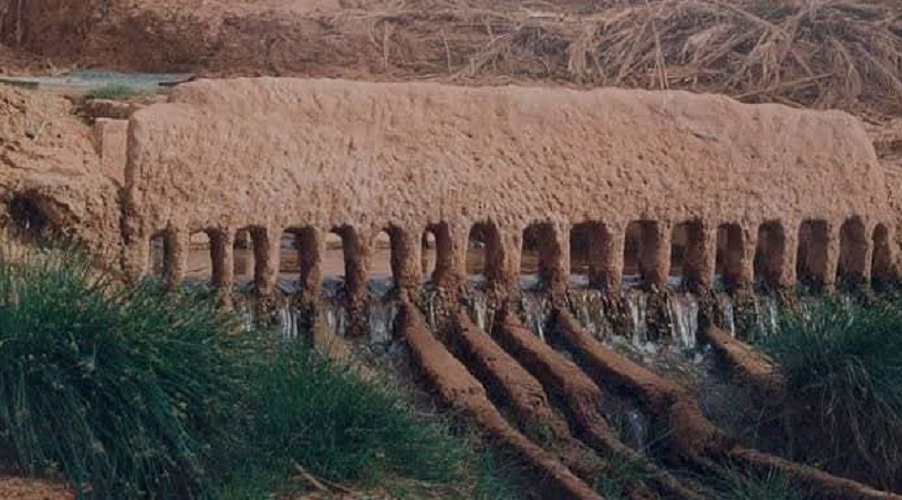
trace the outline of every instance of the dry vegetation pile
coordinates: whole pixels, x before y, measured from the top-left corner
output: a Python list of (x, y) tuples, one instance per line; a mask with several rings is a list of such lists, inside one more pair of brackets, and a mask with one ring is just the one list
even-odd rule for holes
[[(470, 58), (469, 64), (453, 70), (455, 77), (464, 80), (485, 77), (534, 78), (560, 80), (585, 85), (608, 85), (654, 89), (685, 89), (728, 94), (746, 101), (765, 101), (820, 108), (838, 107), (856, 111), (902, 113), (902, 9), (896, 0), (861, 2), (822, 0), (775, 2), (767, 0), (638, 0), (607, 3), (596, 10), (564, 8), (542, 11), (540, 3), (533, 8), (482, 10), (450, 3), (443, 8), (436, 4), (436, 14), (484, 26), (490, 41)], [(404, 18), (420, 16), (411, 5), (410, 10), (385, 15), (379, 22), (404, 24)]]
[(26, 9), (2, 8), (5, 0), (0, 0), (0, 17), (6, 12), (0, 35), (8, 43), (55, 60), (58, 65), (87, 65), (158, 71), (192, 71), (213, 76), (257, 75), (330, 76), (385, 80), (428, 79), (473, 84), (536, 82), (582, 86), (609, 85), (655, 89), (684, 89), (728, 94), (750, 102), (778, 102), (805, 107), (838, 107), (865, 115), (902, 114), (902, 8), (897, 0), (577, 0), (551, 2), (500, 0), (380, 0), (372, 1), (280, 0), (252, 3), (236, 0), (186, 3), (167, 0), (112, 0), (47, 12), (55, 0), (37, 0)]

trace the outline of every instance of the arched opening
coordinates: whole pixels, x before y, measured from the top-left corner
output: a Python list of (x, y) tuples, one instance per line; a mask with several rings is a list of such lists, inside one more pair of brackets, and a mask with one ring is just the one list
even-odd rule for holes
[(235, 235), (233, 249), (233, 270), (235, 283), (240, 287), (245, 285), (252, 281), (254, 277), (255, 262), (254, 255), (254, 242), (252, 237), (250, 228), (242, 228), (237, 231)]
[[(30, 242), (44, 242), (50, 240), (60, 239), (62, 235), (58, 227), (54, 227), (50, 214), (57, 205), (35, 193), (23, 193), (15, 196), (9, 201), (7, 206), (12, 223), (18, 237)], [(58, 219), (57, 224), (61, 223)]]
[(762, 282), (771, 287), (779, 287), (782, 277), (786, 248), (786, 239), (783, 226), (778, 221), (770, 221), (759, 225), (757, 242), (753, 265), (756, 280)]
[(441, 222), (436, 224), (429, 225), (422, 235), (421, 266), (425, 277), (435, 283), (439, 283), (450, 277), (455, 272), (454, 265), (454, 260), (450, 228), (447, 223)]
[(421, 249), (420, 256), (420, 268), (422, 276), (426, 280), (431, 280), (435, 273), (437, 258), (437, 245), (435, 233), (428, 229), (422, 233), (420, 240)]
[(655, 269), (660, 251), (661, 242), (659, 236), (658, 223), (654, 221), (634, 221), (627, 226), (625, 237), (624, 252), (624, 275), (637, 277), (640, 282), (647, 282)]
[[(271, 235), (265, 227), (257, 226), (250, 227), (250, 236), (252, 241), (253, 251), (253, 283), (257, 292), (270, 292), (269, 287), (276, 284), (273, 280), (277, 279), (278, 275), (279, 257), (278, 253), (273, 254), (271, 244), (277, 244), (280, 242), (272, 240), (281, 236), (281, 232)], [(270, 275), (271, 269), (276, 275)]]
[(280, 278), (294, 278), (300, 274), (301, 262), (301, 240), (300, 236), (301, 230), (294, 228), (284, 230), (280, 238), (280, 249), (279, 270)]
[[(734, 288), (738, 283), (742, 273), (742, 264), (744, 249), (744, 240), (741, 225), (729, 223), (720, 225), (717, 232), (717, 246), (715, 270), (715, 275), (720, 276), (726, 288)], [(767, 241), (763, 247), (759, 241), (759, 249), (767, 248)]]
[(883, 224), (878, 224), (874, 230), (872, 239), (873, 243), (873, 252), (871, 272), (871, 281), (874, 286), (879, 288), (887, 286), (893, 280), (893, 271), (891, 241), (888, 228)]
[(370, 264), (369, 279), (373, 281), (386, 281), (393, 277), (393, 264), (392, 260), (393, 256), (392, 247), (394, 242), (389, 230), (383, 230), (377, 234), (373, 241), (373, 245)]
[(865, 225), (859, 217), (852, 217), (844, 222), (840, 229), (840, 250), (837, 271), (837, 279), (841, 284), (856, 285), (862, 283), (866, 277), (867, 257), (869, 246)]
[[(538, 275), (541, 267), (541, 252), (542, 240), (549, 237), (547, 225), (539, 223), (535, 223), (528, 226), (523, 232), (520, 265), (520, 275)], [(549, 236), (553, 237), (553, 234)]]
[(520, 275), (535, 275), (543, 282), (547, 282), (553, 279), (556, 266), (562, 258), (562, 251), (557, 241), (554, 226), (548, 222), (539, 222), (529, 225), (524, 231), (521, 255), (520, 270)]
[(209, 284), (213, 275), (213, 270), (212, 239), (208, 231), (195, 232), (190, 235), (186, 275), (186, 279), (191, 282), (203, 284)]
[(799, 244), (797, 254), (797, 277), (802, 284), (815, 287), (823, 286), (827, 277), (829, 238), (829, 224), (823, 220), (805, 220), (801, 225), (799, 231)]
[(584, 222), (573, 226), (570, 233), (570, 272), (571, 276), (588, 282), (591, 276), (596, 273), (600, 267), (602, 258), (601, 254), (605, 235), (605, 230), (603, 224), (595, 222)]
[(154, 234), (149, 241), (149, 259), (148, 274), (156, 278), (162, 278), (165, 276), (167, 261), (171, 258), (172, 250), (171, 244), (172, 242), (168, 232), (163, 231)]
[(493, 278), (497, 275), (503, 254), (500, 236), (497, 229), (493, 224), (484, 222), (476, 224), (471, 228), (468, 239), (467, 264), (467, 275), (475, 277)]
[(323, 278), (327, 280), (343, 280), (346, 274), (347, 262), (346, 264), (344, 229), (336, 228), (325, 235), (325, 245), (324, 254), (321, 265)]
[(704, 267), (705, 245), (704, 224), (699, 220), (692, 220), (675, 225), (672, 230), (670, 256), (670, 276), (682, 278), (682, 285), (693, 286), (700, 282), (702, 278), (701, 273)]

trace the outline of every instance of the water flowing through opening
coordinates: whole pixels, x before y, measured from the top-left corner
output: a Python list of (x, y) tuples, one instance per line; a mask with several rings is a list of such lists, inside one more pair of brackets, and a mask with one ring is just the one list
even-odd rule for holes
[(147, 271), (149, 275), (156, 278), (160, 278), (164, 277), (167, 258), (171, 253), (170, 241), (166, 232), (161, 232), (156, 234), (150, 238), (149, 245), (149, 262)]
[(192, 285), (201, 286), (210, 286), (213, 278), (213, 270), (212, 239), (207, 231), (192, 233), (189, 239), (189, 247), (185, 277), (187, 283)]
[(806, 220), (801, 225), (799, 231), (799, 245), (797, 253), (797, 277), (802, 284), (815, 289), (822, 288), (825, 284), (827, 277), (829, 238), (829, 226), (826, 220)]

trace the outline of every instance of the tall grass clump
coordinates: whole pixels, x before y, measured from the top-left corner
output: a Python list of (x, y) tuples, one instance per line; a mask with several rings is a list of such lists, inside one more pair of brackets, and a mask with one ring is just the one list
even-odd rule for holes
[(231, 316), (218, 313), (211, 302), (199, 300), (185, 293), (166, 293), (152, 282), (128, 288), (93, 269), (87, 259), (58, 251), (47, 251), (13, 259), (0, 253), (0, 444), (12, 450), (24, 472), (39, 474), (52, 470), (63, 475), (79, 497), (120, 498), (196, 496), (203, 489), (209, 446), (229, 418), (239, 387), (236, 367), (248, 354), (248, 336), (232, 335), (239, 323)]
[(823, 465), (829, 470), (870, 482), (884, 488), (899, 490), (902, 485), (902, 302), (896, 297), (876, 305), (863, 306), (826, 298), (815, 305), (785, 316), (780, 321), (778, 331), (762, 343), (781, 369), (791, 401), (797, 402), (786, 417), (790, 426), (791, 448), (800, 458)]
[(814, 500), (814, 495), (807, 493), (787, 476), (776, 471), (760, 471), (734, 464), (730, 464), (722, 470), (718, 476), (709, 479), (713, 489), (712, 493), (718, 498), (728, 498), (732, 500)]
[(265, 498), (284, 490), (300, 490), (322, 481), (371, 488), (400, 485), (438, 497), (507, 497), (506, 491), (518, 491), (516, 475), (476, 450), (475, 441), (455, 435), (446, 420), (418, 413), (395, 385), (362, 378), (358, 372), (297, 343), (280, 342), (265, 332), (246, 332), (238, 315), (217, 310), (214, 294), (184, 290), (169, 291), (152, 281), (130, 286), (95, 268), (78, 253), (50, 249), (16, 253), (14, 259), (0, 249), (0, 453), (14, 457), (23, 473), (61, 475), (80, 498)]
[(278, 344), (252, 374), (246, 428), (239, 442), (226, 443), (240, 477), (254, 474), (242, 469), (243, 464), (264, 465), (265, 470), (276, 473), (274, 480), (292, 473), (298, 466), (317, 477), (339, 483), (373, 486), (393, 477), (447, 485), (464, 479), (472, 455), (465, 442), (451, 434), (444, 420), (433, 416), (418, 415), (397, 391), (361, 378), (357, 372), (297, 343)]

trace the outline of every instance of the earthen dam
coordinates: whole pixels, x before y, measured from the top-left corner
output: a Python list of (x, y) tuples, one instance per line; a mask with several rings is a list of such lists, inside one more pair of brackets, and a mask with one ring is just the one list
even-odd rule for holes
[[(124, 172), (121, 233), (102, 236), (121, 247), (120, 269), (132, 280), (154, 272), (153, 254), (161, 253), (161, 274), (170, 287), (186, 281), (195, 236), (204, 234), (210, 265), (209, 282), (226, 305), (236, 298), (236, 255), (245, 247), (252, 248), (251, 294), (256, 303), (290, 310), (310, 324), (338, 297), (352, 337), (373, 328), (372, 268), (381, 248), (388, 250), (392, 312), (385, 317), (389, 338), (403, 341), (431, 389), (545, 473), (549, 492), (592, 499), (589, 474), (520, 433), (530, 418), (549, 422), (557, 440), (630, 459), (636, 452), (616, 439), (601, 414), (602, 387), (611, 385), (673, 431), (668, 443), (679, 455), (696, 460), (734, 460), (762, 469), (780, 468), (828, 498), (889, 498), (865, 486), (740, 446), (711, 423), (682, 388), (605, 347), (576, 298), (579, 290), (597, 292), (599, 306), (642, 324), (655, 295), (692, 294), (695, 306), (670, 317), (682, 325), (682, 341), (692, 344), (701, 323), (722, 323), (727, 314), (706, 310), (703, 297), (727, 297), (757, 288), (782, 292), (802, 286), (825, 288), (892, 284), (898, 276), (900, 211), (894, 201), (895, 181), (880, 164), (860, 122), (843, 112), (799, 110), (777, 105), (746, 105), (720, 96), (607, 89), (587, 91), (516, 87), (466, 88), (427, 83), (371, 83), (263, 78), (192, 82), (175, 88), (167, 103), (150, 105), (123, 121), (101, 120), (97, 134), (105, 164)], [(341, 242), (344, 279), (336, 296), (323, 289), (330, 234)], [(540, 322), (568, 345), (575, 364), (528, 328)], [(658, 489), (685, 499), (693, 495), (665, 472), (654, 471)], [(538, 293), (545, 297), (540, 320), (523, 315), (524, 304)], [(294, 263), (291, 288), (283, 286), (286, 243)], [(621, 285), (634, 281), (647, 297), (634, 304)], [(566, 405), (566, 423), (550, 404)], [(470, 265), (474, 250), (481, 255), (478, 272)], [(434, 253), (433, 266), (424, 266), (424, 253)], [(504, 415), (523, 415), (523, 421), (510, 421)]]

